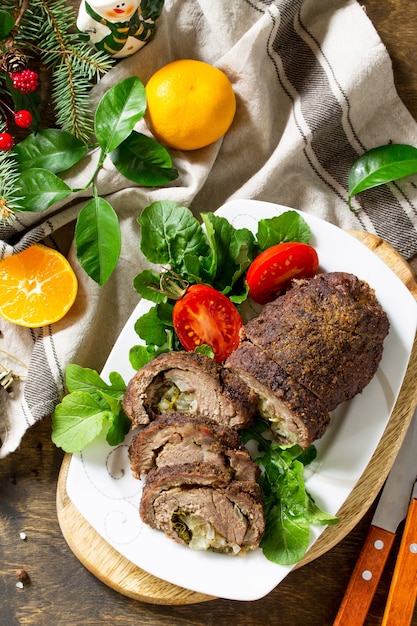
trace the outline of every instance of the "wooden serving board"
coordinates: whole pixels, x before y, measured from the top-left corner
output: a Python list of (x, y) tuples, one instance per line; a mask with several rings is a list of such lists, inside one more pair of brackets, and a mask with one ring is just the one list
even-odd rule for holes
[[(203, 602), (213, 599), (213, 597), (181, 588), (150, 575), (129, 561), (109, 545), (88, 523), (73, 505), (66, 491), (67, 478), (71, 456), (66, 455), (62, 464), (57, 487), (57, 513), (62, 533), (69, 546), (84, 566), (103, 582), (122, 594), (147, 603), (170, 605), (181, 605)], [(333, 547), (351, 531), (371, 505), (383, 484), (407, 430), (417, 399), (417, 339), (415, 339), (409, 364), (401, 391), (389, 423), (367, 468), (338, 513), (340, 521), (337, 525), (328, 527), (309, 550), (303, 559), (296, 567), (300, 567), (320, 556)], [(416, 278), (410, 266), (391, 246), (376, 236), (358, 231), (351, 231), (352, 235), (362, 242), (382, 259), (398, 276), (408, 288), (417, 300), (417, 283)]]

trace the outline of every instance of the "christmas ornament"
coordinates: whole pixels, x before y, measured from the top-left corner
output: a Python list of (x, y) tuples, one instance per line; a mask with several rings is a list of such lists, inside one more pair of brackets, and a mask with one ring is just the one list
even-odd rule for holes
[(88, 38), (89, 42), (99, 50), (108, 52), (113, 58), (122, 58), (130, 55), (138, 51), (153, 37), (155, 30), (155, 22), (160, 15), (164, 4), (164, 0), (81, 0), (77, 21), (77, 27), (81, 34)]

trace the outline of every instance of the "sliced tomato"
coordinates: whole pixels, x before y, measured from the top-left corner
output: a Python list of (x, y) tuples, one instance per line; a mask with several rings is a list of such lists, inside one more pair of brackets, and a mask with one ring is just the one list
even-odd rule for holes
[(316, 250), (310, 245), (299, 242), (283, 242), (265, 250), (258, 255), (251, 264), (247, 272), (246, 279), (249, 289), (249, 295), (256, 303), (265, 304), (273, 300), (283, 291), (292, 278), (312, 277), (317, 273), (319, 261)]
[(226, 296), (210, 286), (204, 285), (192, 285), (187, 290), (184, 296), (174, 304), (173, 319), (174, 328), (184, 349), (191, 352), (200, 345), (207, 344), (212, 348), (217, 362), (224, 361), (231, 352), (236, 349), (239, 343), (239, 332), (242, 325), (242, 320), (239, 313), (233, 303)]

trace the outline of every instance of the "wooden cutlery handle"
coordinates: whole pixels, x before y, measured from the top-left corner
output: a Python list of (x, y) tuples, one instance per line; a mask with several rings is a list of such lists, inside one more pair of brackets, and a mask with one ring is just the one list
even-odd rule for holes
[(364, 622), (383, 571), (391, 548), (395, 538), (395, 534), (371, 525), (364, 544), (352, 574), (333, 626), (361, 626)]
[(382, 623), (383, 626), (408, 626), (411, 622), (413, 615), (417, 592), (417, 499), (413, 499), (410, 504), (400, 548), (398, 554)]

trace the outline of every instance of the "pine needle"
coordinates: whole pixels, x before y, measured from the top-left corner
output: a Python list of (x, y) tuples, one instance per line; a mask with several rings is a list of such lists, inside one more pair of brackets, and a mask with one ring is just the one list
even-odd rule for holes
[(0, 152), (0, 223), (9, 222), (13, 221), (14, 212), (22, 209), (20, 192), (17, 183), (19, 175), (17, 167), (17, 163), (12, 153), (8, 152)]
[[(103, 52), (98, 51), (81, 39), (75, 29), (77, 15), (74, 8), (66, 5), (66, 0), (30, 0), (29, 8), (24, 13), (15, 41), (26, 52), (28, 51), (40, 56), (41, 61), (52, 74), (52, 98), (55, 108), (56, 124), (61, 128), (73, 134), (86, 143), (92, 134), (93, 124), (93, 112), (89, 103), (89, 93), (93, 83), (98, 81), (102, 75), (112, 67), (116, 61)], [(16, 9), (15, 2), (6, 0), (5, 4), (12, 12)]]

